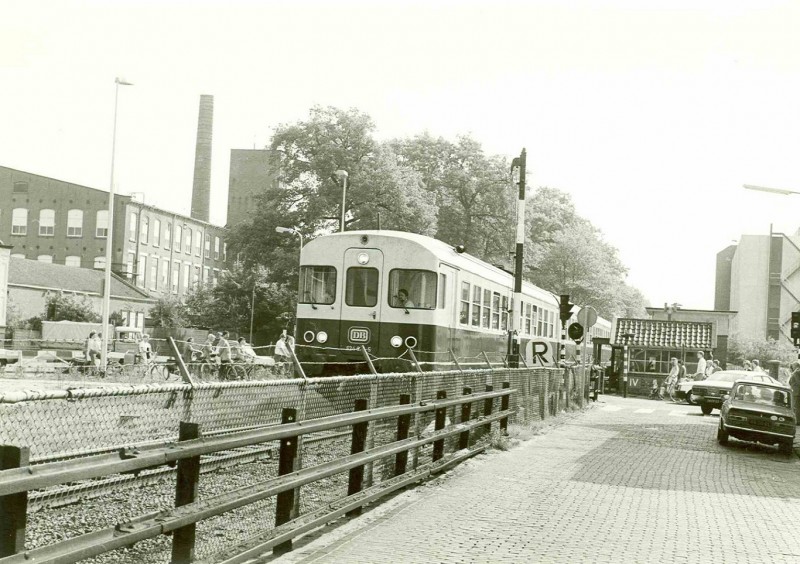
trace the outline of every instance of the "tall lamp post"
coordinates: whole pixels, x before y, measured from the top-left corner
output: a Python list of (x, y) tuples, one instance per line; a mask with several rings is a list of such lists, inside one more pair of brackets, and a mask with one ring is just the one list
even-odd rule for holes
[(111, 278), (111, 272), (113, 252), (113, 222), (115, 179), (115, 157), (118, 99), (119, 87), (133, 84), (121, 78), (115, 77), (115, 95), (112, 140), (110, 182), (108, 205), (108, 221), (106, 237), (106, 243), (103, 297), (101, 320), (102, 333), (101, 364), (101, 369), (105, 371), (107, 364), (108, 343), (109, 341), (108, 328), (110, 312)]
[(331, 177), (335, 182), (341, 186), (342, 190), (342, 202), (341, 209), (340, 232), (344, 232), (345, 230), (346, 195), (348, 179), (348, 171), (340, 169), (334, 172)]
[(275, 230), (278, 233), (295, 234), (299, 237), (300, 243), (300, 250), (302, 253), (303, 243), (303, 238), (302, 233), (298, 230), (294, 228), (280, 227), (276, 227)]

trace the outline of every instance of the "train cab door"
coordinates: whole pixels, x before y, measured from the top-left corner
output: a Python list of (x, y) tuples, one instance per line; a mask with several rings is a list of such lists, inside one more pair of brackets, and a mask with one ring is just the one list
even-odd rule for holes
[(357, 349), (363, 345), (370, 351), (376, 351), (380, 340), (380, 330), (381, 310), (386, 301), (386, 296), (383, 295), (383, 270), (384, 256), (380, 250), (372, 248), (350, 248), (345, 251), (342, 271), (344, 275), (343, 297), (340, 320), (339, 347)]

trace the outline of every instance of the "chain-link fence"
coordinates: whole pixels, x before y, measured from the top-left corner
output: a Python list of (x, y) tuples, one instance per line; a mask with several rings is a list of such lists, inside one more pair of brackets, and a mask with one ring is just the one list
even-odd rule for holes
[[(359, 399), (367, 409), (427, 402), (510, 387), (513, 391), (509, 406), (512, 424), (546, 418), (572, 405), (581, 406), (586, 400), (588, 379), (572, 369), (536, 369), (461, 370), (311, 379), (203, 383), (194, 385), (179, 383), (62, 390), (50, 392), (0, 392), (0, 444), (30, 448), (30, 465), (103, 453), (132, 453), (177, 441), (180, 422), (198, 423), (201, 435), (209, 437), (281, 424), (282, 409), (295, 408), (299, 422), (353, 412)], [(142, 514), (174, 507), (175, 471), (166, 465), (139, 472), (78, 481), (30, 492), (26, 550), (114, 525)], [(277, 441), (202, 456), (199, 501), (267, 480), (277, 475)], [(275, 499), (270, 498), (198, 523), (196, 557), (209, 558), (274, 527)], [(303, 436), (298, 462), (301, 467), (312, 467), (350, 455), (351, 431), (333, 430)], [(299, 515), (307, 514), (347, 496), (348, 475), (346, 471), (302, 487), (296, 502)], [(169, 540), (163, 536), (94, 558), (99, 562), (169, 562)], [(389, 445), (397, 439), (398, 417), (390, 417), (372, 422), (368, 429), (366, 449)], [(365, 485), (379, 485), (395, 476), (395, 456), (388, 456), (366, 465)], [(434, 411), (413, 415), (408, 436), (425, 437), (434, 433)], [(434, 449), (430, 443), (408, 452), (408, 465), (411, 470), (431, 463)], [(468, 419), (474, 420), (501, 409), (500, 398), (472, 402)], [(445, 426), (464, 422), (465, 412), (458, 406), (446, 408)], [(486, 441), (488, 429), (483, 426), (470, 433), (470, 445)], [(457, 434), (445, 440), (444, 453), (460, 450)]]

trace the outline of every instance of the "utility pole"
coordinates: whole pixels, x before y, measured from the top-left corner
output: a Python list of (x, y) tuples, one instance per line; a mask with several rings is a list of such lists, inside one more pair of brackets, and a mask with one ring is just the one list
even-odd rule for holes
[(522, 283), (523, 275), (524, 242), (525, 232), (525, 190), (526, 168), (526, 149), (523, 148), (519, 157), (512, 159), (512, 182), (514, 178), (514, 174), (518, 174), (518, 195), (516, 241), (515, 250), (515, 267), (514, 290), (512, 305), (512, 318), (511, 329), (509, 333), (509, 366), (513, 368), (519, 368), (520, 350), (521, 316)]

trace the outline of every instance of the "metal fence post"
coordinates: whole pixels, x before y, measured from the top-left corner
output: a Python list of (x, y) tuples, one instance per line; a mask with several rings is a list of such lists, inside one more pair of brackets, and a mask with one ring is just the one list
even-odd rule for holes
[[(200, 471), (200, 456), (178, 460), (177, 466), (175, 506), (179, 507), (194, 502), (197, 496)], [(196, 524), (193, 523), (177, 529), (173, 532), (172, 547), (172, 564), (187, 564), (194, 561), (195, 553), (195, 546)], [(179, 429), (179, 442), (200, 438), (200, 429), (199, 424), (181, 421)]]
[[(471, 411), (472, 403), (468, 402), (461, 405), (461, 423), (465, 423), (469, 421), (471, 417)], [(469, 446), (470, 433), (468, 428), (467, 430), (461, 433), (459, 437), (459, 450), (467, 449)], [(463, 387), (463, 395), (472, 395), (472, 388), (468, 387)]]
[[(397, 441), (401, 441), (408, 438), (409, 431), (411, 420), (411, 414), (407, 414), (398, 416), (397, 429)], [(394, 475), (397, 476), (406, 472), (408, 456), (408, 451), (403, 451), (395, 455), (395, 470)], [(399, 403), (403, 405), (411, 403), (411, 394), (401, 394)]]
[[(354, 424), (352, 427), (351, 448), (351, 455), (365, 451), (368, 426), (368, 422)], [(348, 492), (348, 496), (359, 492), (363, 489), (364, 469), (364, 465), (349, 469)], [(356, 399), (354, 410), (355, 412), (368, 410), (368, 400), (364, 399)], [(347, 512), (347, 516), (356, 516), (361, 514), (361, 507), (357, 507)]]
[[(510, 396), (506, 395), (501, 397), (501, 412), (509, 409), (510, 400)], [(507, 434), (508, 417), (503, 417), (499, 422), (500, 431), (504, 434)], [(502, 389), (510, 389), (510, 382), (507, 381), (502, 383)]]
[[(289, 437), (280, 440), (278, 474), (280, 476), (292, 473), (297, 453), (297, 437)], [(275, 527), (283, 525), (295, 517), (294, 490), (288, 490), (277, 494), (276, 506)], [(283, 408), (282, 413), (282, 424), (296, 422), (296, 408)], [(292, 547), (291, 539), (277, 545), (273, 549), (273, 554), (278, 555), (291, 551)]]
[[(484, 416), (488, 416), (492, 414), (493, 408), (493, 398), (488, 398), (484, 400)], [(493, 392), (493, 385), (489, 384), (485, 384), (485, 392)], [(486, 433), (491, 433), (491, 421), (484, 426), (484, 428)]]
[[(446, 408), (437, 408), (435, 411), (435, 426), (434, 428), (436, 431), (444, 429), (446, 421)], [(432, 461), (435, 462), (442, 458), (444, 454), (444, 447), (445, 439), (440, 439), (433, 442)], [(446, 390), (441, 390), (437, 392), (437, 400), (446, 399), (447, 395)]]
[(539, 385), (537, 386), (539, 393), (539, 411), (540, 419), (543, 420), (546, 418), (547, 404), (548, 388), (547, 383), (547, 379), (542, 376), (539, 380)]
[[(0, 497), (0, 557), (10, 556), (24, 551), (27, 516), (28, 491)], [(19, 447), (8, 445), (0, 445), (0, 470), (4, 470), (28, 466), (30, 452), (28, 447)]]

